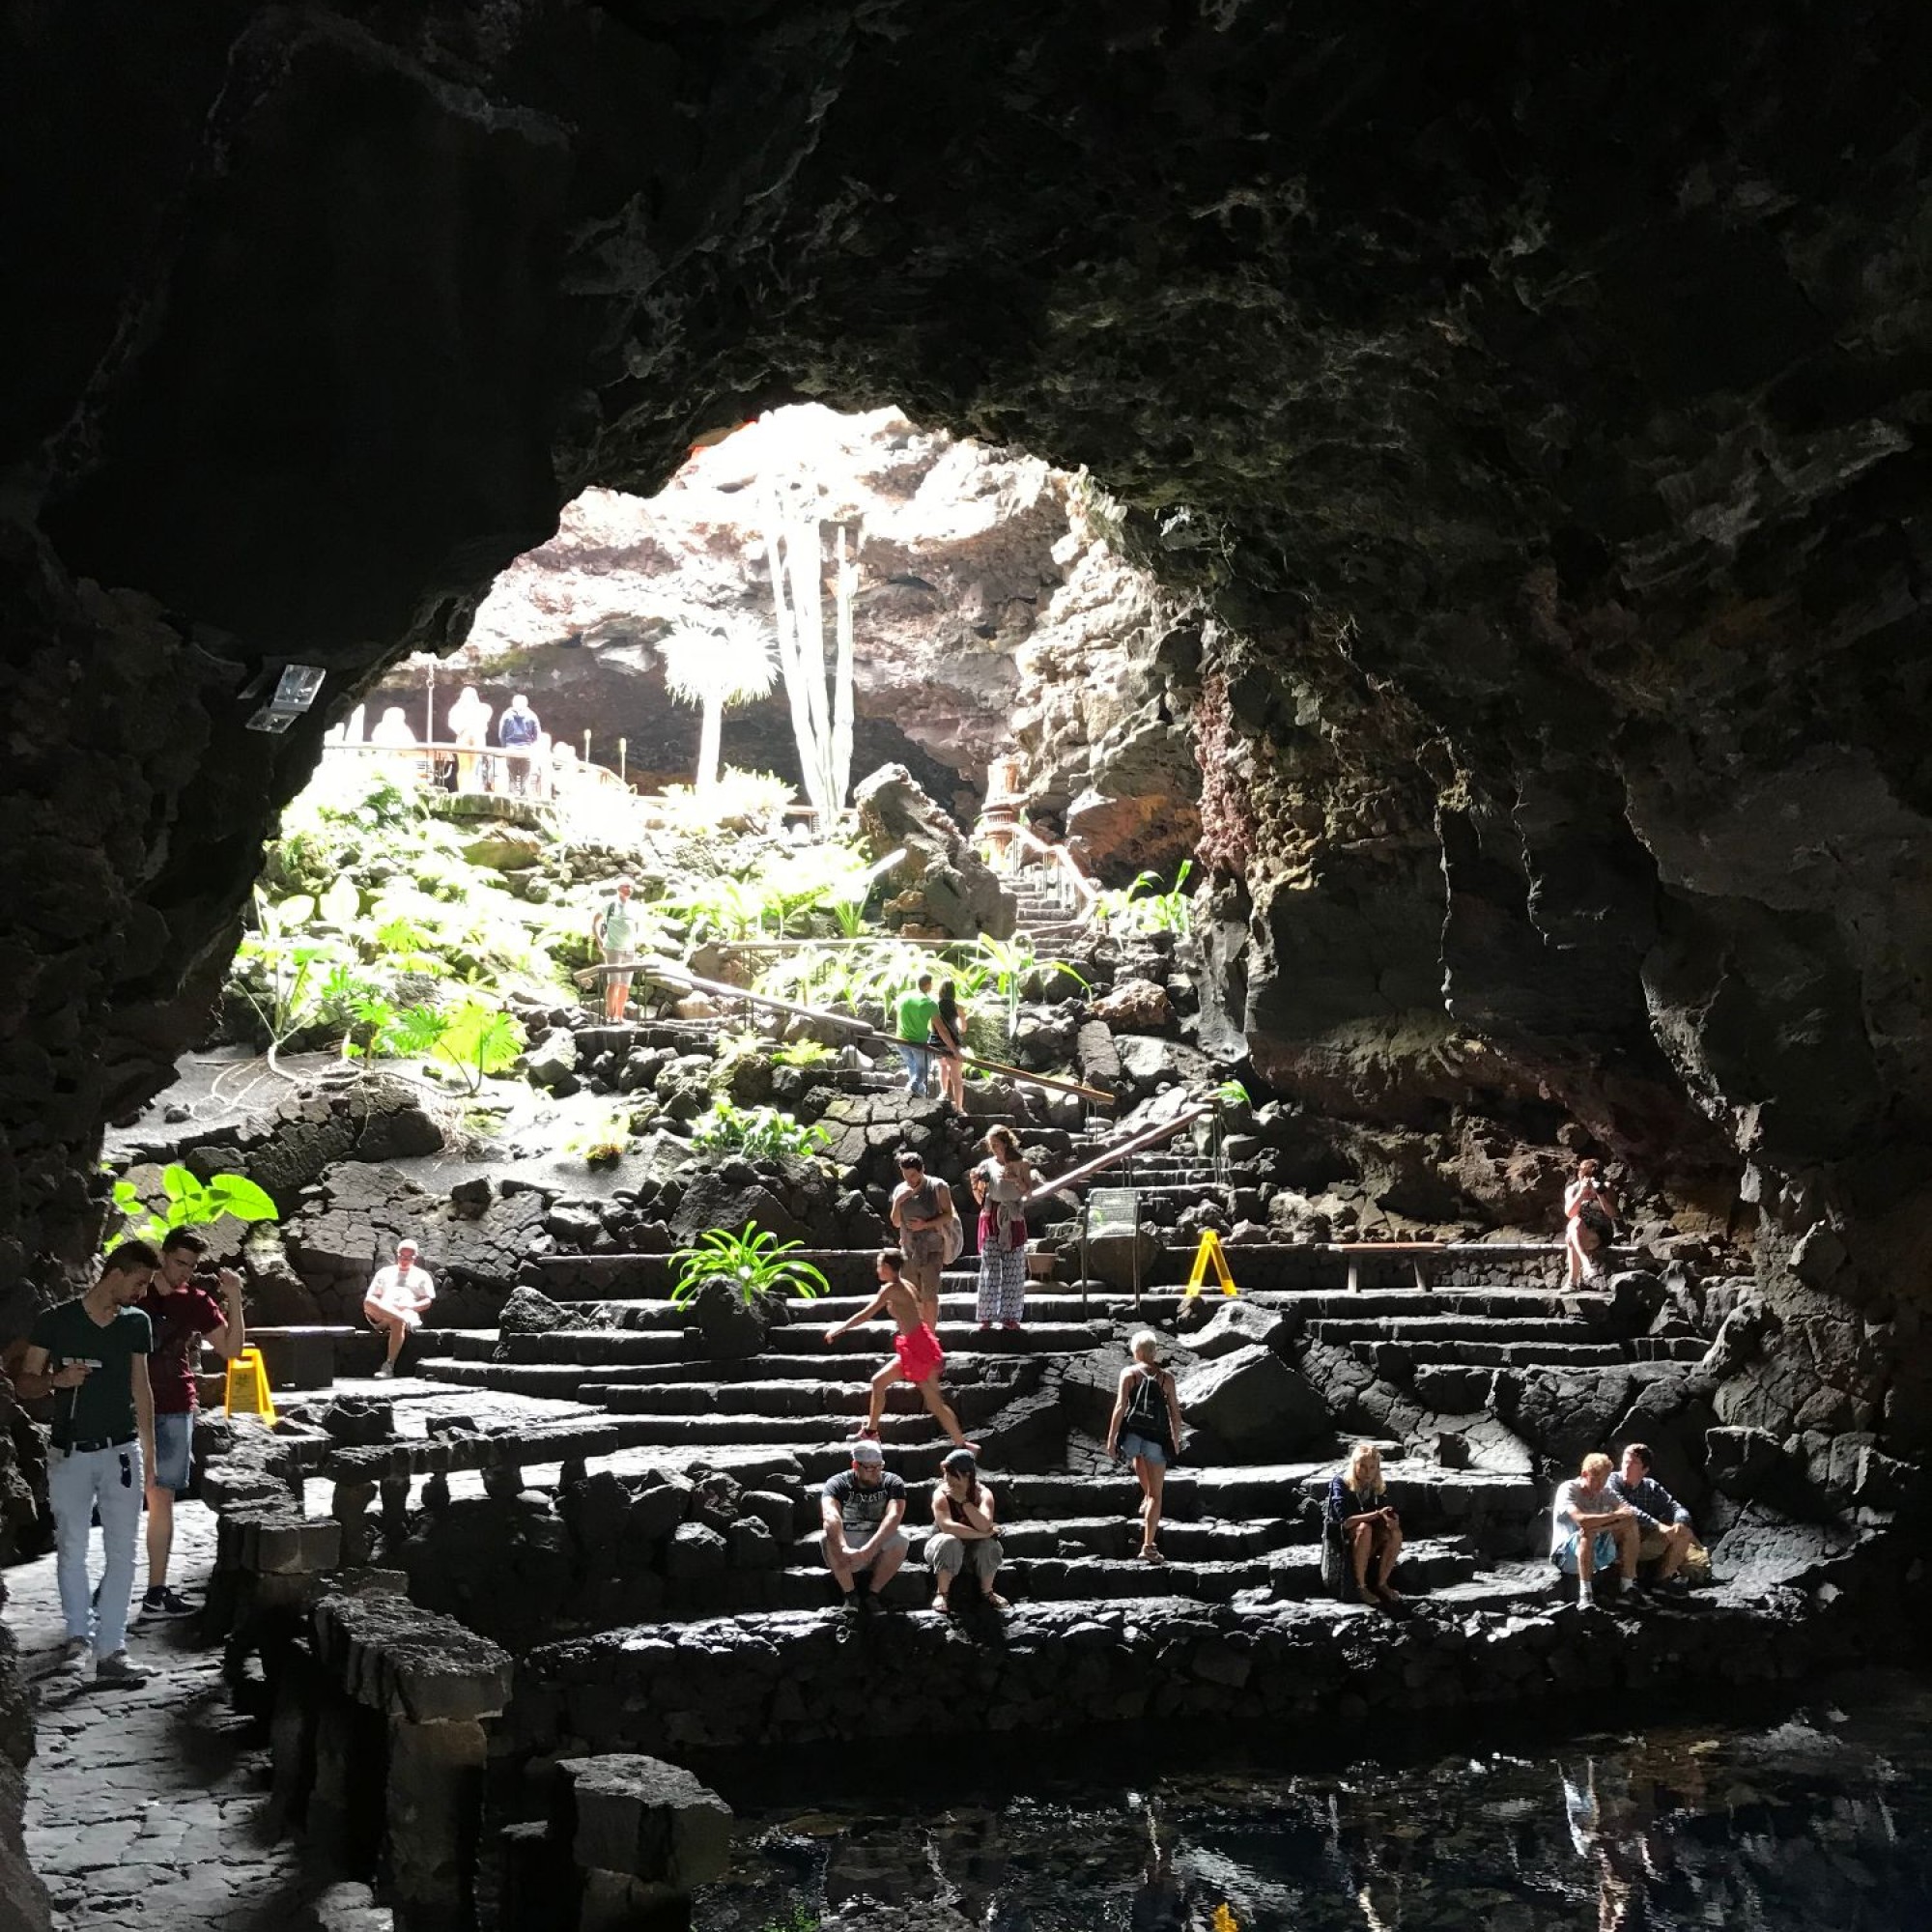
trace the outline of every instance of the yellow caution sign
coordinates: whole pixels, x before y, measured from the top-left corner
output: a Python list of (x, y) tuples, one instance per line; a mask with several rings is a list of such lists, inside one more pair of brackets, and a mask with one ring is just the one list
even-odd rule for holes
[(1232, 1275), (1218, 1233), (1210, 1228), (1203, 1231), (1192, 1264), (1184, 1298), (1201, 1294), (1210, 1265), (1224, 1295), (1236, 1295), (1238, 1292)]
[(225, 1408), (229, 1418), (250, 1417), (261, 1421), (270, 1427), (275, 1426), (276, 1418), (264, 1363), (258, 1348), (246, 1347), (228, 1365), (226, 1375)]

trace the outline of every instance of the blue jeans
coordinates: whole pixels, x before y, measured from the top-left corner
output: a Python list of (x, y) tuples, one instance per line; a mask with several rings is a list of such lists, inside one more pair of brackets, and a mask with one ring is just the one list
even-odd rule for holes
[(160, 1412), (155, 1416), (156, 1443), (156, 1465), (151, 1477), (155, 1486), (178, 1494), (189, 1488), (192, 1472), (192, 1440), (196, 1414), (191, 1410), (183, 1412)]
[(98, 1659), (125, 1648), (135, 1566), (135, 1549), (144, 1494), (143, 1461), (138, 1441), (124, 1446), (82, 1453), (49, 1452), (49, 1497), (55, 1520), (58, 1585), (67, 1636), (87, 1637), (92, 1608), (87, 1569), (92, 1517), (97, 1508), (101, 1521), (104, 1561), (99, 1609), (94, 1618), (94, 1652)]
[(930, 1097), (930, 1080), (934, 1056), (924, 1047), (910, 1041), (896, 1040), (895, 1044), (907, 1071), (909, 1093), (915, 1096)]

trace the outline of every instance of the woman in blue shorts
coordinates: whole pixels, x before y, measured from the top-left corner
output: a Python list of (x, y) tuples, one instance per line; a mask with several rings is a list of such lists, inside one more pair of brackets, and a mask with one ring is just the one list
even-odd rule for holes
[(1108, 1433), (1107, 1453), (1130, 1461), (1145, 1495), (1139, 1513), (1142, 1524), (1142, 1546), (1137, 1555), (1144, 1561), (1160, 1564), (1164, 1559), (1156, 1545), (1165, 1470), (1177, 1454), (1182, 1427), (1173, 1374), (1157, 1362), (1159, 1339), (1152, 1331), (1140, 1331), (1131, 1340), (1132, 1362), (1122, 1371)]

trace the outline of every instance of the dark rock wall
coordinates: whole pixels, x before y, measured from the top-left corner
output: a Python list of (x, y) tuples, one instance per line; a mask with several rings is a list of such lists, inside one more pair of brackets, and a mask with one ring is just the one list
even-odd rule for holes
[[(244, 734), (239, 684), (286, 655), (327, 664), (336, 706), (402, 650), (454, 641), (489, 579), (587, 484), (654, 490), (699, 435), (786, 397), (877, 405), (1095, 474), (1122, 501), (1122, 538), (1199, 617), (1161, 645), (1178, 708), (1197, 704), (1219, 1030), (1273, 1079), (1356, 1110), (1540, 1109), (1688, 1185), (1718, 1186), (1747, 1157), (1746, 1203), (1767, 1208), (1765, 1382), (1823, 1378), (1903, 1439), (1923, 1425), (1911, 1356), (1932, 1069), (1926, 1005), (1925, 367), (1932, 335), (1922, 117), (1897, 76), (1922, 71), (1932, 25), (1917, 11), (1860, 4), (1607, 40), (1590, 15), (1502, 4), (1448, 31), (1340, 6), (1038, 6), (1022, 18), (954, 4), (393, 7), (212, 8), (161, 24), (39, 9), (8, 16), (0, 206), (17, 268), (6, 350), (7, 880), (15, 913), (0, 1043), (1, 1231), (43, 1271), (86, 1250), (85, 1172), (98, 1122), (151, 1092), (197, 1023), (273, 807), (303, 776), (322, 717), (278, 741)], [(1843, 1252), (1805, 1284), (1786, 1251), (1821, 1222)]]

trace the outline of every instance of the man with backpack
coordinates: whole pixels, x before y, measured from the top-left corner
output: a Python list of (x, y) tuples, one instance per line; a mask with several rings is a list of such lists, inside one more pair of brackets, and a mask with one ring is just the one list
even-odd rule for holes
[(914, 1288), (923, 1321), (936, 1330), (939, 1321), (941, 1276), (945, 1265), (963, 1250), (963, 1228), (946, 1182), (926, 1175), (922, 1155), (908, 1149), (896, 1156), (901, 1179), (890, 1202), (890, 1223), (898, 1232), (905, 1260), (904, 1274)]
[(510, 706), (503, 713), (498, 724), (498, 744), (505, 752), (512, 754), (504, 760), (508, 768), (508, 792), (522, 797), (533, 789), (530, 780), (534, 752), (542, 730), (538, 717), (531, 709), (526, 696), (520, 694), (513, 696)]

